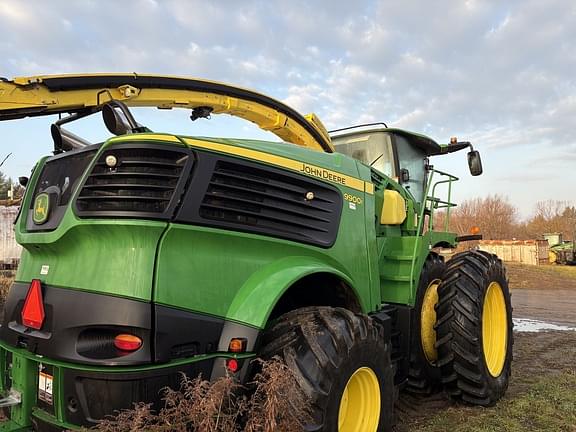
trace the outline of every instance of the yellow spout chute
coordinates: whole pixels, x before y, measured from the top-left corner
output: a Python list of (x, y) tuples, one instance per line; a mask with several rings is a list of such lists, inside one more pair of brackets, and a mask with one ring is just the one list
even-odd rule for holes
[(161, 109), (210, 107), (213, 114), (229, 114), (255, 123), (262, 129), (273, 133), (285, 141), (320, 151), (333, 152), (334, 150), (325, 128), (315, 115), (302, 116), (298, 112), (279, 101), (253, 91), (212, 81), (169, 76), (127, 74), (91, 74), (87, 75), (58, 75), (22, 77), (11, 80), (0, 79), (0, 121), (31, 116), (81, 112), (94, 109), (111, 100), (119, 100), (129, 106), (140, 107), (156, 107)]

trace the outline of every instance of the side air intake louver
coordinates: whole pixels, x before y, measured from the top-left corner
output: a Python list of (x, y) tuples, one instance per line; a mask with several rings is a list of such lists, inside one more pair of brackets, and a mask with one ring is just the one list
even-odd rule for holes
[(300, 175), (289, 175), (274, 169), (258, 168), (246, 164), (218, 161), (199, 209), (200, 219), (219, 222), (210, 224), (228, 228), (271, 235), (292, 240), (328, 247), (334, 243), (337, 234), (343, 199), (337, 189), (314, 180), (310, 180)]
[(371, 172), (371, 179), (373, 184), (376, 189), (380, 189), (384, 186), (385, 182), (385, 178), (373, 170)]
[(192, 162), (192, 157), (189, 152), (164, 146), (138, 145), (112, 147), (103, 152), (86, 181), (76, 201), (76, 208), (79, 216), (142, 217), (161, 219), (170, 219), (182, 192), (182, 187)]

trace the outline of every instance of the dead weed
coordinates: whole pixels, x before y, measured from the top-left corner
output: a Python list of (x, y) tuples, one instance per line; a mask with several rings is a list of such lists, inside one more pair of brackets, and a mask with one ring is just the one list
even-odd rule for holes
[(10, 277), (3, 274), (0, 274), (0, 304), (3, 304), (8, 294), (8, 292), (12, 283), (14, 279), (13, 277)]
[(166, 405), (157, 413), (151, 410), (151, 406), (143, 403), (136, 404), (132, 410), (124, 410), (100, 422), (93, 430), (101, 432), (133, 432), (145, 430), (150, 432), (187, 431), (218, 432), (271, 432), (275, 431), (292, 432), (302, 431), (311, 417), (308, 399), (298, 386), (290, 369), (278, 357), (267, 361), (255, 360), (255, 366), (260, 370), (246, 388), (240, 385), (229, 375), (210, 382), (199, 377), (192, 379), (184, 375), (179, 390), (165, 388), (163, 399)]

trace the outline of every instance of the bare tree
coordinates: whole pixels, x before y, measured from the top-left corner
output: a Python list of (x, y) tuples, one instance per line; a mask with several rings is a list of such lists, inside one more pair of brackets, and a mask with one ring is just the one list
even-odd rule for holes
[(565, 239), (572, 239), (576, 228), (576, 207), (570, 205), (570, 202), (566, 201), (547, 200), (547, 201), (536, 202), (534, 216), (530, 219), (526, 225), (526, 230), (528, 235), (533, 238), (541, 237), (543, 233), (558, 232), (563, 234)]
[[(476, 198), (464, 201), (455, 209), (451, 213), (449, 226), (450, 230), (462, 235), (469, 233), (472, 227), (477, 226), (485, 239), (509, 239), (517, 236), (520, 233), (517, 209), (509, 202), (507, 198), (499, 195), (494, 195), (483, 198)], [(445, 213), (439, 213), (435, 222), (436, 226), (440, 227), (445, 217)]]

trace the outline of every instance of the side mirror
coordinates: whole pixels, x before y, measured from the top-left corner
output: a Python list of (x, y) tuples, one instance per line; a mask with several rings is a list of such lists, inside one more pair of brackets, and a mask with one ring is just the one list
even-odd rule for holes
[(477, 150), (473, 150), (467, 153), (467, 155), (470, 172), (472, 176), (478, 176), (482, 174), (483, 172), (482, 164), (480, 154)]
[(126, 118), (111, 104), (107, 104), (103, 106), (102, 111), (103, 120), (106, 127), (112, 134), (117, 136), (122, 135), (132, 132), (133, 129)]
[(18, 177), (19, 183), (22, 187), (26, 187), (29, 181), (29, 178), (24, 176)]

